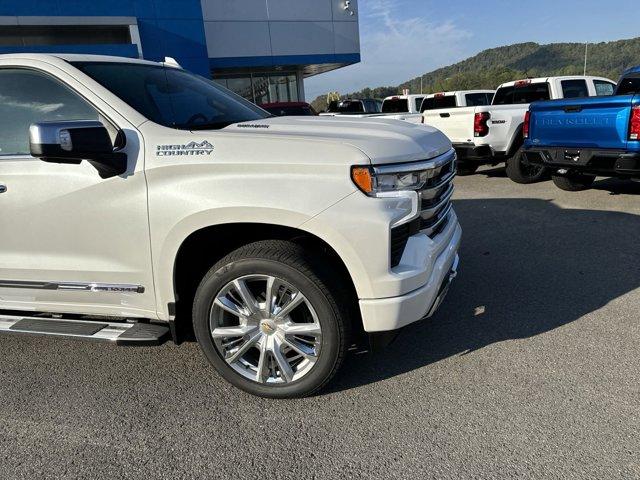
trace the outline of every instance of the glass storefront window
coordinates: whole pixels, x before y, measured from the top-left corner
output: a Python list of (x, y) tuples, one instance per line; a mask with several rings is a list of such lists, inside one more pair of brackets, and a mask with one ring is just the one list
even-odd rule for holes
[(235, 78), (227, 78), (227, 88), (232, 91), (241, 96), (251, 101), (253, 100), (253, 93), (251, 79), (250, 77), (239, 77)]
[(254, 103), (261, 104), (270, 103), (269, 80), (269, 76), (261, 76), (255, 75), (252, 77), (253, 83), (254, 97)]
[(220, 75), (213, 80), (236, 93), (257, 104), (281, 102), (295, 102), (299, 100), (297, 75), (294, 73), (286, 73), (282, 74), (263, 74), (235, 75)]

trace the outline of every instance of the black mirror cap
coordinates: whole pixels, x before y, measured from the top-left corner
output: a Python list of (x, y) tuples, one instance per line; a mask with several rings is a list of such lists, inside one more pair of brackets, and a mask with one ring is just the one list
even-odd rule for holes
[(106, 178), (119, 175), (125, 173), (127, 169), (127, 154), (114, 150), (125, 147), (126, 138), (123, 132), (119, 131), (116, 137), (117, 148), (113, 143), (107, 129), (101, 122), (92, 120), (79, 120), (77, 121), (45, 122), (32, 124), (29, 131), (30, 149), (31, 155), (44, 161), (54, 163), (79, 164), (83, 160), (89, 161), (98, 171), (101, 177)]

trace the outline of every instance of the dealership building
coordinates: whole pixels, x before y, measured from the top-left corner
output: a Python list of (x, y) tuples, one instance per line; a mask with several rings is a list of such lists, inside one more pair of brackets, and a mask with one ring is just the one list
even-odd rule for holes
[(161, 61), (170, 56), (186, 69), (211, 78), (252, 101), (262, 103), (304, 100), (304, 78), (360, 62), (358, 11), (357, 0), (61, 0), (1, 0), (0, 5), (0, 53), (32, 52), (102, 54)]

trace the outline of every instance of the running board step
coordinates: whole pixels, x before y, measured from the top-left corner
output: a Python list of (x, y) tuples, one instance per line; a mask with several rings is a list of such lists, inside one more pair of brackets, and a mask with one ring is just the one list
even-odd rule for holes
[(28, 334), (54, 336), (83, 339), (97, 341), (110, 342), (120, 345), (155, 346), (164, 343), (169, 337), (169, 326), (146, 323), (111, 322), (32, 317), (0, 315), (0, 333)]

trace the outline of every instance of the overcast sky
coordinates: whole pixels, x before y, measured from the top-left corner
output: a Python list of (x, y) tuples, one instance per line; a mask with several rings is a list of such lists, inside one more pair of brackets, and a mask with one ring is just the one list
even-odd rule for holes
[(369, 86), (395, 85), (440, 67), (452, 64), (469, 57), (487, 48), (530, 41), (541, 43), (566, 42), (599, 42), (640, 36), (640, 23), (638, 19), (640, 0), (486, 0), (482, 1), (460, 0), (439, 1), (429, 0), (359, 0), (359, 13), (362, 62), (358, 64), (310, 78), (305, 82), (306, 97), (309, 101), (330, 91), (351, 92)]

